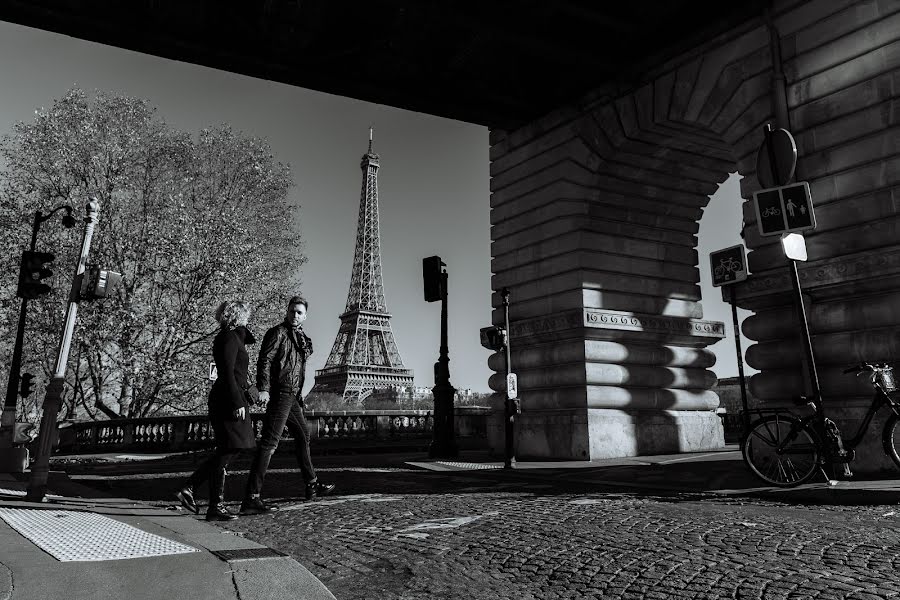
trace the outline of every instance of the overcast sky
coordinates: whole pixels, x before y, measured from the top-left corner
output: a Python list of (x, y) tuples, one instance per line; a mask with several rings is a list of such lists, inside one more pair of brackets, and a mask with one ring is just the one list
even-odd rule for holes
[[(301, 293), (310, 300), (310, 318), (305, 327), (317, 346), (310, 369), (321, 369), (333, 342), (346, 299), (352, 264), (361, 181), (360, 158), (367, 150), (369, 125), (375, 128), (374, 150), (380, 155), (379, 184), (383, 271), (386, 300), (396, 341), (406, 367), (414, 369), (417, 386), (433, 386), (432, 366), (438, 356), (440, 307), (422, 300), (421, 258), (437, 254), (448, 264), (451, 382), (455, 387), (487, 391), (489, 352), (479, 346), (478, 329), (490, 324), (490, 256), (488, 131), (485, 127), (364, 102), (114, 48), (0, 21), (0, 134), (10, 133), (14, 122), (33, 119), (35, 109), (50, 105), (75, 84), (89, 93), (100, 90), (148, 99), (170, 125), (195, 133), (202, 127), (226, 122), (248, 135), (267, 138), (278, 161), (290, 164), (296, 184), (290, 200), (301, 205), (300, 226), (309, 262), (303, 267)], [(701, 224), (700, 268), (708, 283), (708, 252), (739, 243), (740, 203), (735, 177), (712, 200)], [(717, 376), (726, 377), (736, 375), (730, 309), (721, 302), (721, 293), (706, 285), (703, 290), (705, 318), (725, 321), (730, 336), (713, 347), (718, 357)], [(314, 380), (309, 372), (307, 389)]]

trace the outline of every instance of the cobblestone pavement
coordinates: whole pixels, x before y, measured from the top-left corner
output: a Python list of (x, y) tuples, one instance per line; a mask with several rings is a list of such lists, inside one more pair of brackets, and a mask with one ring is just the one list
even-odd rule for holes
[[(550, 481), (499, 472), (427, 472), (395, 465), (382, 468), (333, 467), (320, 469), (320, 479), (338, 483), (336, 495), (308, 504), (297, 499), (298, 473), (292, 469), (277, 469), (267, 478), (266, 491), (282, 510), (222, 524), (224, 528), (292, 555), (325, 583), (339, 600), (454, 598), (476, 599), (635, 598), (818, 598), (887, 598), (900, 596), (900, 506), (802, 506), (742, 497), (695, 494), (652, 495), (604, 491), (571, 478)], [(114, 484), (132, 498), (142, 494), (163, 503), (175, 480), (163, 484), (123, 480)], [(244, 478), (233, 474), (230, 497), (238, 499)]]

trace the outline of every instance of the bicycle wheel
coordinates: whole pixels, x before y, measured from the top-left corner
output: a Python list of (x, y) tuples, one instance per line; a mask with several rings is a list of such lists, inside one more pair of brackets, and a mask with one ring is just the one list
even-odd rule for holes
[(811, 478), (815, 473), (820, 461), (820, 447), (817, 436), (809, 428), (801, 426), (799, 420), (793, 417), (776, 414), (764, 417), (753, 422), (742, 442), (742, 452), (744, 460), (754, 474), (768, 484), (783, 487), (797, 486)]
[(898, 454), (898, 447), (900, 447), (900, 418), (894, 414), (889, 417), (885, 424), (882, 434), (882, 439), (885, 453), (889, 456), (896, 466), (900, 469), (900, 454)]

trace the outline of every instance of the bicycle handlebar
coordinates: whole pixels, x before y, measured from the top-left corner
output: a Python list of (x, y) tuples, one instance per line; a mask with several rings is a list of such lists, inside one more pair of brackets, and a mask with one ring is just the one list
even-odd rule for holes
[(878, 370), (883, 370), (889, 366), (887, 364), (881, 365), (874, 364), (863, 361), (857, 365), (844, 370), (843, 372), (844, 374), (855, 373), (866, 371), (874, 372)]

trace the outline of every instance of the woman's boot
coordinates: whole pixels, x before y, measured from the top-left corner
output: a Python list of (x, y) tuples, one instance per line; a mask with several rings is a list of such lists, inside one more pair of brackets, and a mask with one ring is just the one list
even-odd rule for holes
[(193, 486), (189, 480), (185, 485), (176, 492), (176, 497), (184, 508), (196, 514), (199, 514), (199, 508), (196, 503), (194, 496), (194, 491)]
[(206, 521), (229, 521), (237, 518), (237, 516), (230, 513), (224, 505), (225, 469), (219, 468), (212, 471), (209, 481), (210, 490), (210, 501), (206, 516)]

